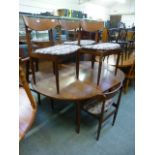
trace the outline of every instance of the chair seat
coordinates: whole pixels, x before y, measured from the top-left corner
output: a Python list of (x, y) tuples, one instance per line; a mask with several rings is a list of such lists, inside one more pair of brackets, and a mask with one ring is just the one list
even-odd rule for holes
[[(103, 102), (98, 102), (95, 100), (91, 101), (86, 101), (88, 102), (84, 104), (83, 109), (86, 110), (91, 113), (96, 115), (101, 114), (101, 111)], [(107, 100), (106, 99), (105, 106), (104, 112), (105, 111), (106, 111), (110, 108), (113, 103), (113, 100), (111, 99)]]
[(56, 45), (54, 46), (47, 47), (45, 48), (41, 48), (34, 51), (34, 53), (44, 54), (59, 55), (70, 54), (75, 52), (80, 49), (80, 46), (74, 45)]
[[(96, 42), (93, 40), (80, 40), (80, 45), (82, 46), (95, 44)], [(64, 44), (71, 45), (78, 45), (78, 41), (68, 41), (64, 42)]]
[(87, 49), (100, 50), (113, 50), (120, 49), (120, 45), (116, 43), (97, 43), (99, 44), (89, 45), (83, 46), (83, 48)]

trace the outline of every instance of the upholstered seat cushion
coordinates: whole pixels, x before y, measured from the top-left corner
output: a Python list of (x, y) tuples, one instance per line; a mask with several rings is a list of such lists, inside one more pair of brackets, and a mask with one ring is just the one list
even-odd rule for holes
[(89, 45), (83, 46), (84, 49), (88, 49), (99, 50), (113, 50), (120, 49), (120, 45), (116, 43), (97, 43), (99, 44)]
[(45, 54), (57, 55), (61, 55), (73, 53), (77, 51), (79, 48), (80, 50), (80, 46), (74, 45), (56, 45), (54, 46), (47, 47), (45, 48), (41, 48), (34, 51), (34, 53)]
[[(80, 46), (91, 45), (97, 43), (93, 40), (80, 40)], [(65, 42), (64, 43), (64, 44), (75, 45), (79, 44), (78, 43), (78, 41), (67, 41)]]
[[(96, 115), (101, 113), (101, 110), (103, 102), (98, 102), (95, 100), (91, 101), (86, 101), (88, 102), (84, 104), (83, 109), (84, 109), (93, 114), (97, 114)], [(110, 108), (113, 103), (113, 100), (111, 99), (107, 100), (106, 99), (104, 111), (106, 111)]]

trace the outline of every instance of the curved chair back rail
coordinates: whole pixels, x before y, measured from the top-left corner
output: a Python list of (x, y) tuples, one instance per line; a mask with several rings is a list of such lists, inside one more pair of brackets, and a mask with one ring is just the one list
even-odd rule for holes
[(79, 21), (75, 21), (63, 20), (59, 20), (59, 24), (60, 23), (62, 29), (67, 30), (73, 30), (78, 29), (80, 24)]
[(103, 22), (103, 21), (94, 22), (90, 21), (86, 21), (82, 20), (81, 22), (80, 20), (80, 25), (82, 29), (83, 30), (89, 32), (95, 32), (99, 30), (103, 30), (104, 27)]
[(59, 24), (58, 20), (54, 19), (47, 19), (37, 18), (33, 18), (25, 16), (23, 16), (24, 21), (26, 26), (31, 29), (34, 30), (38, 31), (42, 31), (49, 30), (56, 27), (58, 24), (59, 26)]

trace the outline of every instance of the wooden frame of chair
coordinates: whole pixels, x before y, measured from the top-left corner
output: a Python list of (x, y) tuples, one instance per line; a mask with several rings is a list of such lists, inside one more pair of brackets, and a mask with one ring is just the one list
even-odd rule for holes
[[(118, 65), (119, 63), (120, 55), (122, 52), (120, 49), (118, 50), (102, 51), (100, 49), (99, 51), (97, 50), (83, 49), (85, 50), (81, 50), (77, 53), (76, 68), (76, 78), (79, 79), (79, 69), (80, 55), (83, 54), (90, 54), (95, 57), (95, 56), (99, 56), (99, 61), (98, 72), (97, 81), (97, 85), (99, 85), (101, 72), (103, 58), (107, 57), (105, 56), (113, 55), (113, 54), (117, 55), (117, 59), (115, 67), (115, 76), (117, 73)], [(93, 61), (92, 65), (93, 63), (94, 63)], [(93, 69), (93, 65), (92, 66)]]
[[(120, 83), (114, 87), (110, 90), (106, 92), (101, 95), (97, 95), (95, 99), (97, 99), (94, 101), (102, 101), (101, 112), (97, 114), (94, 114), (90, 112), (86, 109), (85, 110), (84, 105), (83, 103), (82, 110), (83, 110), (89, 114), (93, 116), (98, 119), (99, 122), (97, 131), (97, 135), (96, 140), (99, 140), (101, 128), (102, 123), (106, 121), (107, 119), (113, 115), (112, 127), (115, 123), (116, 119), (120, 103), (122, 91), (122, 83)], [(105, 105), (106, 101), (114, 97), (117, 93), (118, 95), (118, 97), (116, 103), (114, 102), (113, 101), (112, 106), (115, 108), (109, 113), (105, 117), (105, 113), (109, 111), (107, 109), (105, 112)], [(91, 99), (85, 102), (89, 102), (93, 99)], [(95, 103), (96, 105), (96, 102)]]
[[(99, 39), (99, 30), (103, 30), (104, 27), (103, 22), (104, 21), (100, 21), (96, 22), (83, 20), (81, 21), (80, 22), (80, 26), (78, 36), (78, 43), (80, 46), (81, 33), (81, 29), (88, 32), (94, 32), (95, 34), (95, 42), (97, 43)], [(96, 51), (90, 53), (89, 51), (91, 50), (85, 50), (81, 49), (77, 54), (76, 72), (76, 76), (78, 80), (79, 74), (79, 67), (80, 55), (83, 54), (91, 54), (92, 56), (92, 62), (91, 60), (92, 64), (92, 68), (94, 67), (95, 57), (95, 56), (99, 56), (102, 57), (102, 54), (101, 53), (97, 53)], [(100, 61), (98, 76), (99, 77), (100, 77), (100, 75), (101, 65), (102, 65)], [(99, 83), (99, 79), (97, 81), (97, 86)]]
[[(27, 100), (22, 102), (24, 102), (22, 110), (23, 108), (24, 110), (24, 112), (28, 115), (22, 116), (21, 117), (22, 120), (20, 120), (21, 123), (19, 124), (20, 130), (20, 134), (19, 136), (20, 140), (24, 138), (22, 137), (24, 137), (26, 133), (32, 125), (33, 121), (34, 121), (37, 110), (37, 105), (31, 92), (25, 77), (25, 75), (21, 67), (19, 69), (19, 73), (20, 81), (24, 90), (25, 93), (23, 94), (22, 95), (22, 99), (23, 99)], [(25, 105), (28, 104), (32, 104), (30, 105), (32, 110), (30, 111), (32, 112), (27, 111), (30, 109), (26, 107), (30, 107), (29, 106)], [(24, 97), (25, 95), (26, 94), (27, 97), (26, 98)], [(26, 116), (30, 117), (26, 119)]]
[[(59, 23), (58, 20), (53, 19), (49, 19), (33, 18), (25, 16), (23, 16), (24, 22), (25, 22), (26, 36), (30, 58), (31, 69), (32, 71), (33, 82), (36, 83), (35, 74), (35, 72), (33, 64), (34, 59), (43, 59), (52, 60), (53, 62), (53, 69), (56, 77), (56, 81), (57, 93), (59, 93), (59, 81), (58, 64), (58, 60), (57, 56), (55, 56), (48, 54), (33, 53), (33, 49), (31, 41), (31, 31), (34, 30), (39, 31), (43, 31), (47, 30), (49, 31), (51, 36), (53, 36), (52, 33), (52, 29), (56, 27)], [(49, 43), (46, 44), (50, 45), (53, 45), (54, 43), (52, 37), (49, 38)]]

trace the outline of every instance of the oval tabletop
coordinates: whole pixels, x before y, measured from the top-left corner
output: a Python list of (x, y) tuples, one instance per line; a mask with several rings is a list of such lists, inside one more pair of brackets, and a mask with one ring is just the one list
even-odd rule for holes
[(103, 65), (102, 68), (101, 76), (99, 86), (96, 85), (97, 81), (98, 63), (95, 63), (94, 68), (93, 70), (91, 67), (91, 62), (89, 62), (83, 61), (85, 62), (80, 62), (79, 79), (78, 81), (76, 78), (76, 65), (75, 63), (65, 64), (60, 65), (59, 70), (59, 78), (60, 90), (60, 94), (57, 94), (55, 82), (55, 75), (53, 74), (52, 67), (52, 63), (48, 62), (44, 62), (48, 64), (44, 64), (41, 66), (49, 66), (45, 69), (46, 68), (40, 68), (40, 72), (36, 72), (36, 82), (35, 86), (32, 81), (32, 89), (46, 96), (50, 97), (54, 99), (65, 100), (76, 100), (85, 99), (93, 96), (99, 93), (101, 93), (107, 90), (116, 85), (124, 80), (124, 74), (121, 70), (117, 69), (117, 73), (115, 76), (115, 68), (111, 66)]
[(31, 126), (34, 120), (36, 113), (36, 109), (34, 109), (31, 105), (31, 103), (28, 97), (26, 92), (25, 91), (21, 86), (19, 89), (19, 140), (21, 140), (25, 135), (28, 130)]

